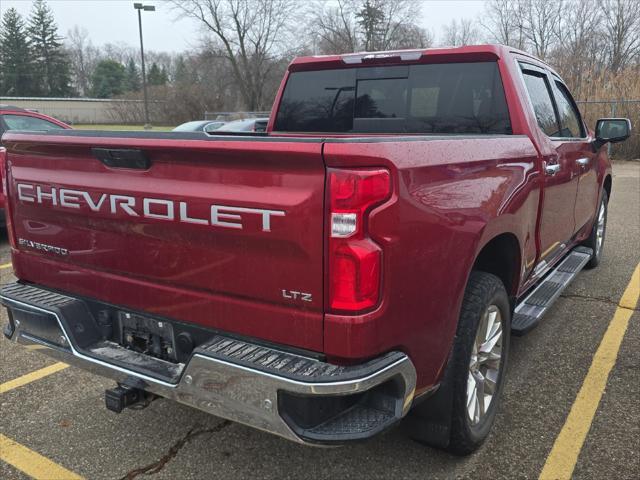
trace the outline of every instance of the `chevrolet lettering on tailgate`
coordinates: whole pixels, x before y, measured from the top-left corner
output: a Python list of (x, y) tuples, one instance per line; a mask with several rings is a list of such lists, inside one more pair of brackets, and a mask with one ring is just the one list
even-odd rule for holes
[(285, 211), (225, 205), (210, 205), (208, 218), (194, 217), (189, 216), (189, 204), (183, 201), (175, 202), (169, 199), (149, 198), (136, 199), (132, 196), (106, 193), (94, 194), (79, 190), (29, 184), (25, 183), (17, 183), (18, 198), (21, 202), (28, 203), (48, 204), (65, 208), (79, 209), (84, 205), (94, 212), (106, 212), (115, 215), (120, 211), (130, 216), (173, 221), (177, 220), (184, 223), (207, 225), (226, 228), (243, 229), (243, 215), (257, 215), (261, 217), (261, 232), (271, 232), (271, 217), (285, 217)]

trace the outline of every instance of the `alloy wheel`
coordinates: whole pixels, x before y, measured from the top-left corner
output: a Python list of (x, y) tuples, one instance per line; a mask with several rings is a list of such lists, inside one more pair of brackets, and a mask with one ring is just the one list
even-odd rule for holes
[(600, 253), (604, 239), (605, 227), (606, 221), (606, 217), (605, 213), (606, 211), (604, 202), (602, 202), (599, 209), (597, 222), (596, 233), (596, 250), (595, 254), (597, 255)]
[(467, 412), (468, 418), (472, 425), (476, 425), (480, 423), (486, 414), (495, 395), (500, 372), (503, 347), (503, 339), (502, 316), (499, 308), (495, 305), (490, 305), (485, 311), (480, 321), (474, 342), (470, 359), (467, 386)]

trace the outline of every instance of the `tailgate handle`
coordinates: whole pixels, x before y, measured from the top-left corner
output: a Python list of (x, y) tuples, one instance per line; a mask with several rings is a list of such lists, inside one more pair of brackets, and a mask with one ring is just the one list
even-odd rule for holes
[(116, 168), (124, 168), (145, 170), (150, 168), (151, 162), (146, 156), (143, 151), (136, 149), (122, 149), (100, 148), (95, 147), (91, 149), (94, 156), (104, 164), (109, 167)]

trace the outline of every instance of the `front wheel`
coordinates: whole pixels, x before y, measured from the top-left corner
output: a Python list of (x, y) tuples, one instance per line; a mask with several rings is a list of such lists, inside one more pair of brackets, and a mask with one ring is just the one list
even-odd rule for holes
[(509, 350), (511, 309), (506, 291), (501, 281), (494, 275), (482, 272), (472, 272), (465, 293), (452, 360), (454, 361), (453, 404), (449, 449), (454, 454), (468, 454), (477, 449), (488, 436), (495, 419), (499, 398), (503, 387)]
[(586, 265), (589, 269), (597, 267), (601, 260), (602, 256), (606, 232), (608, 207), (608, 193), (603, 189), (601, 198), (592, 230), (589, 237), (584, 243), (584, 245), (593, 250), (592, 257)]

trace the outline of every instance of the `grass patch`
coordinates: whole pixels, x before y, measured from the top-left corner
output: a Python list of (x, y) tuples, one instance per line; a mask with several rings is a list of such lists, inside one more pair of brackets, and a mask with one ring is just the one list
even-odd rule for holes
[[(144, 125), (122, 125), (100, 124), (77, 124), (71, 126), (75, 129), (82, 130), (91, 130), (114, 131), (144, 131)], [(153, 126), (152, 131), (169, 131), (173, 129), (173, 126)]]

